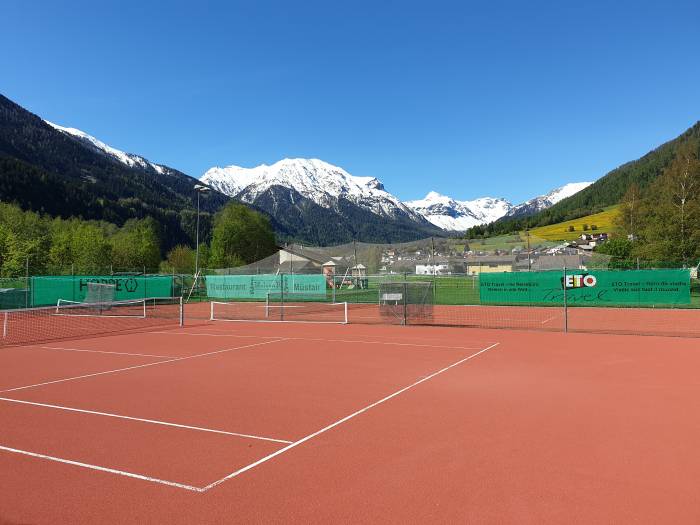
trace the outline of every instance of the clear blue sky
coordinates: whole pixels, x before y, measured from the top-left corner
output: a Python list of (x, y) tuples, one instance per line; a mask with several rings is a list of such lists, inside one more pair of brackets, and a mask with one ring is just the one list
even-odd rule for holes
[(317, 157), (345, 168), (353, 174), (379, 177), (390, 191), (404, 199), (419, 198), (431, 189), (462, 199), (488, 195), (520, 201), (567, 182), (592, 179), (670, 139), (700, 119), (700, 38), (700, 2), (644, 1), (589, 2), (344, 1), (142, 2), (123, 1), (97, 2), (3, 0), (0, 29), (0, 92), (44, 118), (83, 130), (116, 147), (145, 156), (198, 177), (212, 165), (271, 163), (284, 157)]

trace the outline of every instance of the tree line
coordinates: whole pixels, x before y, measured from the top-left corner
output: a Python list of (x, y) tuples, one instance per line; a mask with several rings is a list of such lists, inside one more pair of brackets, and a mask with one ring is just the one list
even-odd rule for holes
[[(152, 217), (127, 220), (121, 227), (109, 222), (74, 218), (64, 219), (24, 210), (14, 204), (0, 203), (0, 277), (20, 277), (28, 273), (32, 275), (101, 274), (116, 272), (139, 272), (194, 273), (196, 262), (196, 247), (180, 243), (163, 254), (163, 247), (168, 245), (162, 225)], [(200, 224), (199, 267), (228, 267), (247, 264), (275, 252), (276, 245), (274, 233), (267, 217), (240, 204), (231, 202), (214, 215), (212, 223)]]

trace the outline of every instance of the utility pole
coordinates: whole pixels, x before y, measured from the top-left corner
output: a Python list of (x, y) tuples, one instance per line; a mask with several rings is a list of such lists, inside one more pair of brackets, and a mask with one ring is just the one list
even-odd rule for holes
[(196, 229), (196, 249), (195, 272), (196, 277), (199, 273), (199, 240), (200, 218), (200, 194), (208, 192), (211, 189), (206, 186), (200, 184), (196, 184), (194, 188), (197, 194), (197, 206)]
[(530, 239), (530, 235), (529, 228), (526, 228), (527, 247), (528, 267), (528, 272), (532, 271), (531, 270), (531, 254)]

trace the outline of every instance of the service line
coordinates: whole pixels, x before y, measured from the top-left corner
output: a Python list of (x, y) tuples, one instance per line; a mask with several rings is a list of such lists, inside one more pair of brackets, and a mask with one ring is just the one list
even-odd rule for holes
[(243, 438), (288, 444), (292, 444), (292, 441), (262, 436), (250, 434), (226, 431), (171, 422), (142, 418), (98, 411), (63, 406), (29, 401), (10, 398), (0, 397), (0, 401), (65, 411), (113, 418), (158, 425), (173, 427), (184, 429), (225, 435)]
[(189, 356), (175, 358), (111, 370), (71, 377), (8, 389), (0, 390), (0, 393), (5, 393), (35, 388), (52, 384), (60, 383), (122, 372), (126, 371), (182, 361), (192, 359), (214, 355), (233, 351), (260, 346), (278, 342), (286, 340), (284, 339), (278, 339), (276, 340), (266, 341), (235, 347)]

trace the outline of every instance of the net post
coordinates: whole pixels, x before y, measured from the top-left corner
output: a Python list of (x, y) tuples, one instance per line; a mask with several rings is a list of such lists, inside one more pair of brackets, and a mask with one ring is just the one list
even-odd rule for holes
[(348, 319), (348, 303), (346, 302), (344, 302), (344, 323), (342, 324), (348, 324), (349, 320)]
[(285, 292), (284, 288), (285, 282), (284, 275), (283, 272), (280, 276), (281, 279), (280, 284), (280, 321), (284, 321), (284, 306)]
[(184, 326), (184, 305), (183, 298), (180, 294), (179, 298), (178, 304), (179, 302), (179, 326), (182, 327)]
[(3, 325), (3, 339), (5, 339), (7, 338), (8, 326), (8, 312), (5, 312), (4, 314)]
[(265, 306), (265, 318), (268, 319), (269, 319), (270, 302), (270, 292), (267, 292), (265, 297), (266, 301)]
[(210, 301), (210, 320), (213, 321), (214, 319), (214, 301)]
[[(147, 299), (144, 298), (143, 303), (143, 318), (146, 319), (147, 317)], [(154, 308), (155, 306), (155, 300), (154, 302)]]
[(26, 258), (25, 275), (25, 282), (28, 286), (25, 286), (25, 308), (29, 308), (29, 289), (28, 285), (29, 281), (29, 257)]
[(566, 266), (564, 266), (563, 271), (563, 292), (564, 324), (564, 332), (568, 334), (568, 309), (567, 292), (567, 288), (566, 279), (567, 275)]

